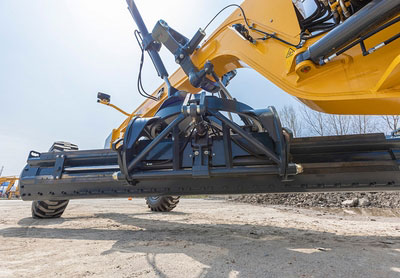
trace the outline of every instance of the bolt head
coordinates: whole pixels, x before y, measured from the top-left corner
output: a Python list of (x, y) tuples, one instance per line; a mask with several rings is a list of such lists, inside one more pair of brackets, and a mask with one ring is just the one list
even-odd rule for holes
[(197, 152), (196, 150), (194, 153), (195, 156), (198, 156), (199, 154), (198, 150)]
[(311, 67), (309, 66), (303, 66), (305, 67), (301, 68), (301, 72), (303, 73), (307, 73), (311, 71)]
[(163, 20), (158, 21), (160, 22), (161, 26), (166, 27), (168, 26), (166, 22)]
[(183, 59), (185, 57), (184, 54), (181, 53), (179, 56), (180, 59)]

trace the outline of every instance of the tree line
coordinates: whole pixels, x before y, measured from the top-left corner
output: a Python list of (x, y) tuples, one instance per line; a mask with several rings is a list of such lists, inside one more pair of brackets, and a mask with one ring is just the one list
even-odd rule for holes
[(306, 106), (301, 104), (300, 106), (287, 105), (282, 108), (279, 112), (280, 119), (283, 127), (289, 128), (293, 133), (294, 137), (321, 136), (358, 134), (377, 133), (381, 133), (390, 134), (391, 132), (400, 128), (400, 115), (387, 115), (381, 116), (359, 115), (341, 115), (327, 114), (312, 110)]

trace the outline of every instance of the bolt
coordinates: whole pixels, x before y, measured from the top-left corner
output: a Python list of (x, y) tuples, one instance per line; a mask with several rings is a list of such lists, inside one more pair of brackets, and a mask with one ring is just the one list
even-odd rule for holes
[(308, 73), (311, 69), (311, 67), (309, 66), (304, 66), (301, 70), (302, 73)]
[(296, 174), (304, 173), (303, 172), (304, 170), (302, 165), (300, 164), (295, 164), (296, 168)]
[(189, 154), (189, 157), (192, 158), (194, 156), (191, 154)]
[(195, 151), (194, 154), (196, 156), (198, 156), (199, 155), (199, 151)]
[(182, 52), (179, 56), (180, 59), (183, 59), (185, 56)]
[(207, 151), (204, 151), (205, 156), (206, 155), (209, 155), (209, 151), (205, 150)]
[(159, 21), (161, 25), (161, 26), (166, 27), (168, 26), (165, 21), (161, 20)]

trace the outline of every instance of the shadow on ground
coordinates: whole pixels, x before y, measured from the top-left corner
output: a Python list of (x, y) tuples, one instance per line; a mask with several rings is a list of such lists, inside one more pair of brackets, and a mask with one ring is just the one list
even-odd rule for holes
[[(331, 233), (271, 226), (240, 224), (193, 224), (185, 222), (141, 218), (149, 213), (100, 213), (86, 217), (71, 217), (41, 221), (25, 218), (18, 222), (19, 227), (13, 227), (0, 230), (0, 236), (7, 238), (37, 238), (102, 241), (100, 240), (115, 241), (111, 249), (101, 252), (106, 256), (116, 252), (133, 253), (145, 253), (148, 262), (159, 277), (167, 277), (158, 264), (159, 256), (163, 254), (184, 254), (207, 267), (199, 277), (229, 277), (229, 273), (238, 272), (241, 277), (259, 277), (260, 273), (265, 273), (265, 277), (340, 277), (350, 275), (358, 277), (400, 277), (392, 270), (400, 267), (400, 237), (360, 236), (343, 236)], [(47, 225), (55, 225), (77, 220), (87, 221), (93, 218), (113, 220), (114, 226), (107, 228), (48, 228)], [(191, 215), (174, 211), (170, 215), (181, 215), (190, 220)]]

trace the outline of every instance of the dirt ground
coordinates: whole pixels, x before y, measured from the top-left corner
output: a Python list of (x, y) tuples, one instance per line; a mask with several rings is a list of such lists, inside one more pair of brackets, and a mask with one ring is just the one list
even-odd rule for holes
[(217, 200), (182, 199), (176, 210), (167, 214), (149, 212), (142, 199), (130, 201), (124, 200), (93, 200), (71, 201), (63, 217), (55, 220), (35, 220), (30, 217), (30, 202), (14, 201), (0, 201), (0, 277), (186, 277), (331, 277), (400, 277), (400, 211), (380, 209), (302, 209), (286, 207), (267, 207)]

